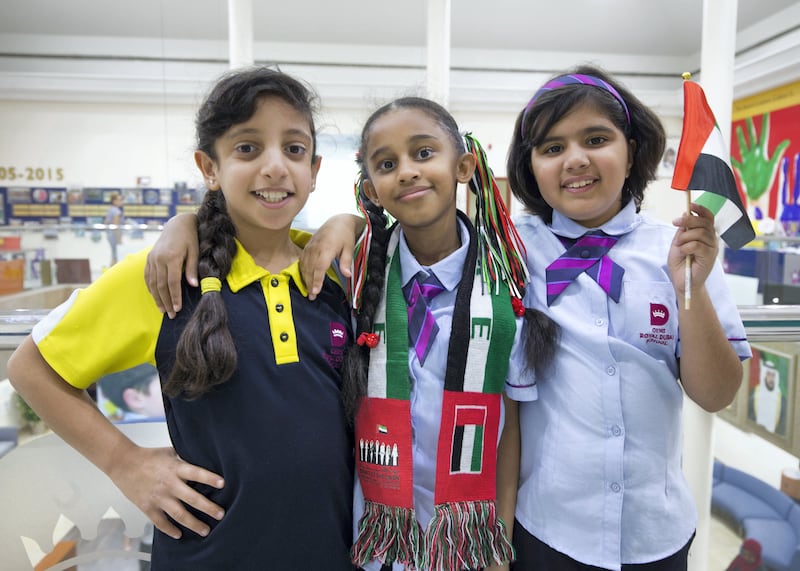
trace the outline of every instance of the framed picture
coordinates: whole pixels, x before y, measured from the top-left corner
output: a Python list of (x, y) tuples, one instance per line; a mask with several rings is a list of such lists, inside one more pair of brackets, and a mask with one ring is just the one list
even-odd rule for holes
[(796, 368), (797, 352), (783, 342), (773, 344), (751, 344), (753, 357), (744, 363), (747, 393), (745, 423), (746, 428), (790, 452), (793, 445), (793, 432), (795, 395), (796, 389)]

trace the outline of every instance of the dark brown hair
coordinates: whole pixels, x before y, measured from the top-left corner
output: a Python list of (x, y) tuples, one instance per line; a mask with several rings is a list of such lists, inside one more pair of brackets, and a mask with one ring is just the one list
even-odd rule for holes
[[(230, 72), (218, 81), (199, 109), (196, 119), (197, 148), (216, 161), (215, 141), (233, 126), (245, 122), (253, 116), (261, 98), (268, 96), (280, 97), (307, 118), (313, 138), (312, 163), (316, 146), (315, 129), (313, 117), (316, 99), (311, 90), (298, 80), (272, 68), (256, 67)], [(228, 325), (227, 311), (221, 292), (208, 292), (202, 295), (178, 341), (174, 366), (162, 391), (169, 396), (198, 397), (232, 377), (237, 367), (237, 353)], [(237, 249), (235, 239), (236, 229), (227, 211), (225, 197), (221, 191), (207, 191), (197, 214), (199, 246), (198, 278), (214, 277), (224, 282)]]
[[(367, 271), (361, 296), (361, 302), (356, 312), (356, 336), (373, 331), (374, 318), (385, 287), (385, 276), (388, 241), (394, 226), (387, 228), (387, 217), (383, 209), (369, 200), (363, 189), (363, 185), (359, 185), (357, 198), (370, 220), (372, 228), (372, 237), (368, 254)], [(447, 134), (457, 154), (466, 153), (467, 149), (455, 120), (445, 108), (430, 100), (417, 97), (403, 97), (383, 106), (373, 113), (363, 127), (357, 159), (363, 178), (369, 179), (369, 171), (365, 159), (370, 131), (375, 121), (388, 112), (400, 109), (416, 109), (428, 114)], [(559, 334), (558, 326), (541, 311), (526, 308), (522, 340), (525, 348), (526, 366), (540, 374), (550, 366), (554, 357)], [(369, 356), (369, 347), (353, 344), (346, 353), (343, 371), (343, 398), (350, 419), (356, 413), (360, 399), (367, 393)]]
[(642, 202), (645, 188), (656, 176), (656, 171), (664, 151), (666, 137), (663, 126), (657, 115), (617, 81), (597, 67), (584, 65), (558, 75), (575, 74), (589, 75), (602, 79), (617, 90), (627, 106), (630, 116), (629, 122), (624, 109), (613, 95), (602, 89), (591, 85), (572, 84), (563, 86), (543, 94), (529, 107), (520, 111), (515, 124), (507, 161), (507, 174), (512, 192), (526, 207), (530, 212), (538, 215), (548, 223), (552, 221), (552, 208), (543, 198), (531, 167), (531, 154), (533, 149), (538, 146), (554, 125), (574, 108), (588, 102), (598, 106), (634, 145), (631, 171), (622, 190), (622, 207), (633, 199), (638, 212)]

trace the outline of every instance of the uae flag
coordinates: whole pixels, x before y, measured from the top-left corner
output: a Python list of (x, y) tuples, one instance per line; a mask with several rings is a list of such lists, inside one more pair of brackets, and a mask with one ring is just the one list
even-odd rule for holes
[(484, 427), (486, 423), (487, 411), (485, 407), (477, 406), (457, 406), (455, 413), (455, 424), (453, 436), (453, 443), (450, 468), (451, 474), (462, 473), (470, 473), (474, 474), (482, 472), (484, 452)]
[(701, 87), (695, 82), (684, 80), (684, 111), (683, 128), (671, 186), (678, 190), (693, 190), (704, 191), (693, 201), (714, 212), (716, 231), (730, 248), (737, 250), (755, 238), (755, 233), (748, 217), (729, 162), (729, 153), (726, 149), (723, 138)]

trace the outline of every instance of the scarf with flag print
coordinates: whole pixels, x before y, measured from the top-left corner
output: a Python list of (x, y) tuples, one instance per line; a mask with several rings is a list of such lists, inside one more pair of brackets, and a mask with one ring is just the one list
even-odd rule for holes
[(714, 212), (716, 231), (730, 248), (739, 249), (754, 238), (755, 234), (740, 195), (721, 133), (701, 87), (695, 82), (685, 79), (683, 84), (684, 92), (684, 112), (683, 127), (671, 186), (677, 190), (704, 190), (694, 201)]
[(514, 552), (496, 508), (496, 457), (499, 429), (501, 398), (516, 327), (508, 286), (501, 282), (488, 292), (477, 262), (478, 238), (468, 218), (459, 211), (459, 216), (469, 230), (470, 240), (464, 269), (456, 295), (448, 351), (437, 453), (433, 519), (424, 533), (415, 515), (413, 493), (413, 462), (406, 302), (402, 292), (400, 260), (398, 245), (400, 233), (396, 226), (389, 241), (385, 292), (375, 315), (374, 328), (382, 340), (370, 351), (368, 390), (356, 416), (356, 465), (365, 500), (365, 509), (352, 550), (353, 562), (362, 566), (375, 559), (387, 564), (398, 562), (413, 570), (449, 571), (461, 569), (476, 569), (512, 560)]

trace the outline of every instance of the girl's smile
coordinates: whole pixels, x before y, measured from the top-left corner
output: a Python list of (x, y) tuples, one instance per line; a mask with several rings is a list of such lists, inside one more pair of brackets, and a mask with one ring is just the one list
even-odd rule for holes
[(416, 186), (414, 187), (400, 191), (398, 194), (397, 199), (403, 201), (409, 201), (417, 199), (422, 198), (430, 191), (434, 189), (430, 186)]
[(196, 161), (208, 180), (213, 182), (209, 186), (210, 191), (221, 191), (225, 196), (228, 212), (237, 230), (237, 237), (254, 256), (264, 246), (264, 230), (276, 232), (277, 236), (284, 236), (292, 221), (305, 204), (314, 187), (320, 160), (314, 158), (313, 137), (306, 117), (283, 99), (276, 96), (265, 96), (260, 99), (252, 116), (245, 122), (233, 126), (215, 142), (213, 158), (200, 151), (196, 152)]
[(590, 104), (584, 104), (576, 107), (555, 124), (542, 142), (531, 151), (530, 165), (543, 198), (551, 207), (586, 227), (593, 228), (599, 227), (618, 213), (621, 208), (622, 190), (632, 165), (633, 145), (600, 108)]
[(279, 207), (283, 206), (283, 203), (292, 193), (286, 190), (278, 189), (267, 189), (263, 190), (252, 191), (254, 194), (264, 202), (265, 202), (267, 207)]
[(375, 120), (370, 129), (365, 155), (365, 164), (369, 177), (365, 180), (364, 189), (371, 201), (383, 208), (401, 224), (409, 247), (418, 259), (433, 263), (458, 248), (460, 244), (456, 216), (456, 184), (467, 182), (475, 167), (469, 154), (459, 156), (449, 135), (423, 110), (402, 108), (390, 111)]

